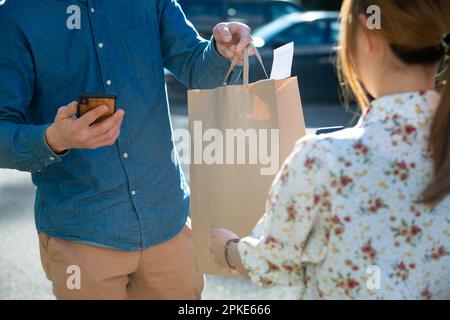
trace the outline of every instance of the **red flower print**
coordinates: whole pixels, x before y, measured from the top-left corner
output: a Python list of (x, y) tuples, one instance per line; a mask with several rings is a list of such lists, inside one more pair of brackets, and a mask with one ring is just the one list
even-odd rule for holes
[(431, 300), (432, 298), (432, 294), (428, 288), (427, 288), (425, 289), (421, 292), (422, 299), (423, 298), (425, 300)]
[(323, 212), (328, 212), (331, 210), (331, 206), (330, 195), (329, 193), (325, 191), (324, 193), (320, 194), (315, 194), (314, 197), (314, 203), (315, 209), (322, 213)]
[(295, 221), (297, 217), (298, 214), (297, 209), (296, 209), (294, 204), (290, 204), (286, 209), (288, 216), (288, 221)]
[(369, 201), (369, 211), (372, 213), (376, 213), (380, 210), (384, 208), (387, 208), (386, 204), (384, 202), (381, 198), (377, 198)]
[(402, 261), (401, 261), (394, 266), (394, 273), (390, 275), (391, 278), (395, 278), (399, 281), (404, 282), (408, 280), (409, 279), (410, 271), (406, 263)]
[(417, 130), (414, 126), (410, 125), (406, 125), (405, 128), (405, 132), (409, 135), (416, 132)]
[[(345, 230), (345, 226), (343, 221), (336, 215), (334, 215), (331, 219), (330, 221), (332, 225), (332, 231), (334, 234), (335, 235), (339, 237), (340, 236), (344, 234)], [(345, 221), (346, 221), (345, 217), (344, 220)]]
[(421, 228), (420, 228), (417, 226), (413, 225), (412, 227), (411, 225), (411, 233), (413, 236), (417, 236), (418, 235), (422, 232)]
[(307, 158), (304, 165), (308, 170), (312, 170), (314, 167), (316, 160), (315, 158)]
[(300, 265), (292, 264), (284, 264), (283, 263), (282, 268), (291, 273), (296, 273), (300, 271), (301, 267)]
[(340, 162), (347, 168), (351, 167), (352, 166), (352, 162), (348, 160), (347, 160), (343, 157), (339, 157), (338, 160)]
[(411, 209), (411, 211), (416, 217), (420, 217), (422, 214), (415, 206), (411, 206), (410, 211)]
[(268, 272), (276, 272), (280, 270), (280, 267), (273, 263), (269, 261), (267, 261), (268, 267)]
[(415, 246), (416, 243), (421, 236), (422, 234), (422, 229), (418, 226), (416, 225), (414, 221), (410, 224), (409, 224), (404, 220), (402, 220), (401, 224), (402, 225), (396, 228), (391, 228), (391, 229), (394, 233), (396, 238), (399, 237), (403, 239), (405, 243)]
[(377, 252), (373, 247), (370, 239), (361, 249), (361, 251), (363, 255), (363, 259), (366, 260), (373, 261), (377, 256)]
[(343, 176), (333, 178), (332, 182), (331, 183), (332, 188), (335, 188), (337, 193), (337, 194), (341, 194), (344, 188), (346, 188), (352, 185), (353, 183), (353, 179), (345, 175), (341, 175)]
[(273, 281), (269, 279), (262, 277), (260, 277), (259, 281), (262, 287), (269, 287), (273, 285)]
[(272, 236), (270, 236), (266, 239), (265, 244), (267, 245), (274, 246), (278, 244), (278, 240)]
[(356, 271), (359, 270), (359, 267), (350, 260), (346, 260), (345, 262), (346, 266), (348, 266), (352, 271)]
[(347, 176), (342, 176), (341, 179), (341, 184), (344, 188), (345, 187), (351, 184), (352, 182), (353, 184), (353, 179), (352, 179)]
[(393, 163), (391, 171), (385, 173), (389, 174), (387, 175), (392, 175), (398, 178), (402, 181), (407, 181), (410, 176), (410, 170), (416, 168), (416, 164), (414, 163), (409, 163), (409, 164), (404, 161), (398, 161), (394, 163)]
[(341, 224), (341, 222), (340, 218), (336, 215), (334, 216), (333, 216), (331, 220), (333, 224)]
[(321, 196), (319, 195), (314, 195), (314, 204), (316, 205), (320, 202), (321, 198)]
[(280, 180), (282, 184), (284, 184), (289, 176), (289, 167), (286, 165), (285, 165), (282, 170), (281, 173)]
[(426, 255), (426, 260), (430, 261), (431, 260), (437, 261), (446, 256), (450, 255), (449, 251), (442, 245), (438, 245), (433, 248), (430, 253)]
[(379, 213), (379, 211), (383, 209), (387, 209), (388, 207), (382, 198), (374, 196), (370, 196), (367, 206), (361, 206), (359, 210), (361, 214), (375, 214)]
[(350, 278), (347, 282), (349, 289), (353, 289), (357, 287), (358, 285), (359, 287), (359, 282), (355, 280), (351, 279)]
[(343, 289), (345, 293), (347, 296), (351, 296), (354, 291), (359, 291), (360, 289), (360, 283), (355, 279), (351, 277), (350, 273), (345, 277), (341, 274), (339, 273), (337, 279), (334, 279), (335, 285), (338, 288)]
[(353, 147), (353, 148), (356, 152), (357, 155), (362, 156), (367, 156), (369, 151), (369, 149), (361, 142), (357, 142)]
[(410, 144), (412, 144), (412, 142), (410, 136), (417, 132), (417, 128), (410, 124), (402, 125), (398, 124), (397, 126), (392, 129), (392, 131), (391, 135), (394, 136), (400, 136), (403, 142)]

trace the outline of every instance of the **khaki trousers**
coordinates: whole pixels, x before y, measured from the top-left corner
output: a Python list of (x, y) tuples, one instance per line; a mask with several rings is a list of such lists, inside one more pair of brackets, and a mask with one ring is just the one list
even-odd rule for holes
[(144, 299), (155, 300), (200, 300), (204, 284), (204, 276), (195, 273), (193, 265), (193, 257), (191, 231), (189, 227), (185, 226), (181, 233), (167, 242), (145, 250), (129, 252), (102, 248), (71, 242), (51, 237), (40, 232), (39, 236), (41, 259), (44, 270), (48, 279), (53, 283), (53, 292), (57, 299), (68, 300), (76, 299), (87, 300), (96, 299), (119, 300), (140, 300)]

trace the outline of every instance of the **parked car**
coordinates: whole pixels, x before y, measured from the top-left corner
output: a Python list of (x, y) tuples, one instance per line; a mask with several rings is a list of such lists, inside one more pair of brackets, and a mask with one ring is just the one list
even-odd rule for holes
[(306, 11), (304, 8), (299, 6), (295, 0), (178, 0), (187, 17), (194, 25), (203, 37), (209, 38), (215, 25), (220, 22), (227, 21), (235, 21), (244, 23), (248, 25), (253, 29), (268, 23), (284, 15), (296, 12)]
[[(280, 18), (255, 30), (253, 34), (254, 42), (259, 49), (267, 70), (270, 74), (273, 58), (273, 50), (285, 44), (293, 41), (295, 45), (292, 75), (298, 77), (302, 99), (306, 103), (330, 103), (335, 104), (340, 102), (339, 82), (335, 69), (336, 44), (339, 36), (339, 12), (310, 11), (301, 13), (293, 13)], [(175, 79), (173, 75), (167, 72), (166, 77), (169, 93), (169, 98), (172, 105), (185, 105), (187, 100), (185, 87)], [(256, 59), (251, 58), (250, 80), (254, 82), (266, 78)]]
[[(311, 11), (304, 13), (294, 13), (280, 18), (256, 30), (253, 35), (255, 45), (259, 47), (266, 69), (270, 72), (272, 65), (274, 49), (292, 41), (295, 45), (292, 75), (298, 77), (303, 101), (319, 103), (339, 102), (339, 84), (335, 69), (335, 61), (336, 45), (339, 34), (339, 12)], [(250, 78), (252, 82), (266, 78), (256, 59), (252, 59), (251, 63)]]

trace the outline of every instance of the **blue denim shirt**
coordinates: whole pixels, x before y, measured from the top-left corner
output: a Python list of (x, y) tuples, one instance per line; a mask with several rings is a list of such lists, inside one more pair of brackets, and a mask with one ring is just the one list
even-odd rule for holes
[[(184, 226), (189, 210), (189, 190), (179, 165), (173, 162), (171, 155), (174, 146), (164, 78), (164, 66), (190, 88), (210, 88), (219, 86), (230, 64), (217, 53), (213, 43), (202, 39), (185, 17), (179, 5), (173, 0), (84, 0), (23, 0), (17, 1), (7, 0), (0, 8), (0, 167), (32, 172), (33, 183), (37, 186), (35, 213), (37, 229), (51, 236), (125, 250), (137, 250), (163, 243), (177, 234)], [(45, 129), (53, 122), (58, 108), (76, 99), (79, 93), (113, 93), (118, 95), (118, 106), (126, 111), (120, 137), (114, 146), (91, 150), (74, 149), (64, 156), (54, 154), (45, 141)], [(71, 4), (80, 7), (80, 29), (68, 28), (66, 21), (74, 22)]]

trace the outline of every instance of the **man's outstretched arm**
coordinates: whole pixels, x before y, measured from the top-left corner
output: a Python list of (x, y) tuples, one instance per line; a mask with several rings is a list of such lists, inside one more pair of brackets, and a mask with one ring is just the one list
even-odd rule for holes
[(220, 23), (213, 31), (214, 35), (212, 41), (207, 41), (200, 37), (191, 23), (186, 20), (181, 8), (177, 2), (173, 0), (158, 0), (158, 15), (160, 23), (161, 40), (161, 44), (164, 62), (164, 66), (168, 69), (189, 88), (200, 88), (207, 89), (216, 87), (222, 84), (225, 75), (235, 54), (242, 55), (243, 51), (251, 41), (250, 28), (244, 24), (234, 23)]

